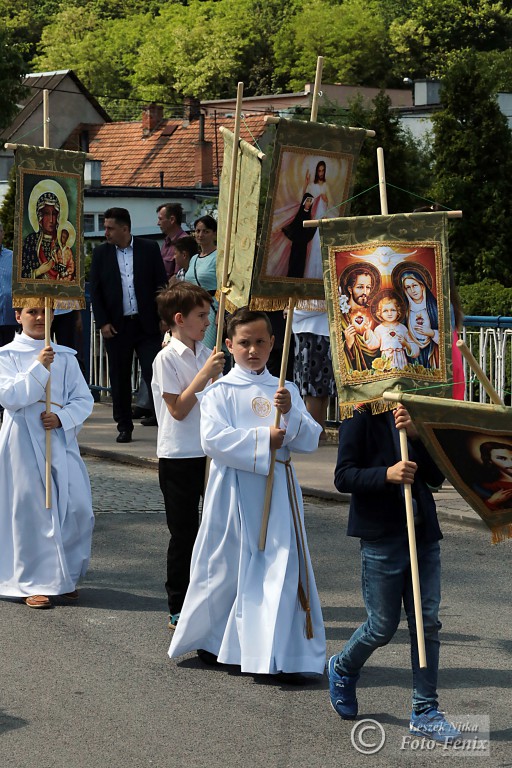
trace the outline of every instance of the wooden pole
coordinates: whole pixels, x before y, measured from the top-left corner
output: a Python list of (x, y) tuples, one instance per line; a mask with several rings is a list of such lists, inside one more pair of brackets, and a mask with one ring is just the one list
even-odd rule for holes
[[(49, 510), (52, 505), (51, 466), (51, 430), (46, 430), (45, 441), (46, 454), (45, 459), (46, 506)], [(43, 146), (48, 149), (49, 146), (49, 93), (48, 89), (43, 89)], [(51, 302), (49, 297), (45, 297), (45, 346), (49, 346), (51, 342), (50, 334), (51, 324)], [(51, 412), (51, 374), (47, 382), (45, 390), (45, 406), (47, 414)]]
[[(272, 450), (269, 471), (266, 484), (263, 513), (258, 547), (261, 552), (265, 549), (273, 485), (276, 457), (276, 450)], [(279, 383), (280, 388), (284, 387), (291, 339), (293, 315), (295, 306), (295, 298), (290, 298), (289, 300), (282, 354)], [(280, 410), (276, 408), (274, 427), (279, 428), (281, 415)]]
[[(265, 549), (272, 494), (276, 455), (276, 451), (272, 449), (268, 476), (266, 484), (262, 520), (260, 529), (259, 546), (260, 552)], [(288, 306), (282, 355), (280, 372), (279, 387), (283, 387), (285, 382), (292, 328), (293, 315), (295, 306), (295, 299), (290, 298)], [(317, 60), (317, 64), (311, 110), (310, 122), (315, 122), (318, 114), (318, 107), (323, 65), (323, 57), (319, 56)], [(274, 426), (279, 429), (281, 414), (278, 408), (276, 409), (276, 414)]]
[(463, 340), (458, 340), (456, 344), (473, 372), (476, 376), (488, 395), (492, 403), (498, 405), (504, 405), (503, 401), (494, 388), (486, 375)]
[[(336, 218), (325, 219), (317, 220), (307, 220), (303, 222), (303, 227), (306, 228), (318, 227), (322, 224), (326, 224), (338, 221), (342, 221), (343, 217), (338, 217)], [(447, 211), (447, 218), (462, 218), (462, 211), (455, 210), (453, 211)]]
[[(418, 651), (420, 668), (427, 668), (424, 633), (420, 583), (414, 522), (412, 488), (410, 484), (404, 484), (404, 492), (411, 571)], [(388, 215), (384, 155), (383, 148), (379, 147), (377, 153), (381, 214)], [(401, 456), (401, 460), (405, 462), (409, 460), (406, 429), (400, 429), (399, 433)]]

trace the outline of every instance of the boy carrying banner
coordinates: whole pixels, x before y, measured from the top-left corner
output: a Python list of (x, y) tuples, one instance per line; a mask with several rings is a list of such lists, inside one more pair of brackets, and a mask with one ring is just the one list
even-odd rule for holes
[[(325, 636), (320, 605), (309, 554), (304, 526), (302, 499), (290, 458), (290, 451), (312, 452), (316, 449), (321, 427), (309, 416), (294, 384), (282, 388), (265, 367), (273, 345), (272, 329), (266, 314), (244, 308), (237, 311), (229, 318), (226, 343), (237, 364), (227, 375), (212, 385), (201, 395), (201, 438), (205, 453), (212, 458), (202, 522), (193, 552), (190, 584), (169, 651), (171, 658), (195, 649), (206, 663), (239, 664), (242, 672), (258, 674), (298, 673), (322, 673), (325, 665)], [(259, 552), (258, 542), (271, 449), (278, 450), (266, 549)], [(284, 429), (274, 427), (274, 407), (278, 407), (283, 417)]]
[[(438, 708), (437, 684), (439, 655), (440, 554), (439, 541), (442, 537), (437, 518), (435, 503), (429, 486), (436, 487), (442, 484), (444, 478), (419, 439), (407, 410), (400, 404), (395, 411), (372, 415), (368, 407), (356, 408), (352, 418), (343, 421), (340, 426), (338, 459), (335, 474), (335, 485), (339, 491), (352, 493), (347, 534), (360, 538), (362, 566), (362, 583), (367, 619), (352, 635), (342, 652), (331, 657), (328, 666), (331, 706), (344, 719), (354, 719), (358, 712), (356, 686), (362, 667), (376, 649), (389, 643), (398, 628), (403, 603), (409, 627), (413, 678), (412, 713), (409, 730), (446, 744), (461, 738), (460, 732), (446, 720)], [(427, 667), (421, 669), (419, 664), (403, 486), (411, 483), (413, 500)], [(405, 429), (409, 440), (410, 461), (401, 461), (398, 429)]]

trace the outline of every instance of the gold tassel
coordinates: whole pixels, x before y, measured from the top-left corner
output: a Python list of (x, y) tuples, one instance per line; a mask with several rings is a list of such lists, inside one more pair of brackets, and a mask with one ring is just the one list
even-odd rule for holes
[(339, 404), (339, 408), (340, 420), (342, 421), (353, 417), (354, 409), (360, 410), (362, 406), (367, 406), (371, 411), (372, 415), (375, 415), (387, 412), (396, 408), (396, 403), (392, 401), (385, 401), (379, 398), (380, 399), (361, 403), (361, 401)]
[(302, 584), (299, 579), (298, 590), (298, 596), (300, 604), (302, 608), (306, 613), (305, 626), (305, 635), (307, 639), (312, 639), (314, 635), (312, 622), (310, 605), (305, 593)]
[(491, 527), (492, 535), (492, 545), (497, 544), (512, 538), (512, 523), (505, 524), (497, 526)]

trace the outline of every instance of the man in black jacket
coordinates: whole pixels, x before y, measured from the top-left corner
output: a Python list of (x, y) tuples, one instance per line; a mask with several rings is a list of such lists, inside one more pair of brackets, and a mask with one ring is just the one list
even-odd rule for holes
[(91, 296), (94, 315), (105, 342), (108, 358), (114, 419), (117, 423), (118, 433), (117, 442), (130, 442), (133, 429), (131, 376), (133, 353), (137, 353), (143, 377), (151, 394), (152, 363), (161, 346), (161, 336), (155, 298), (157, 292), (166, 282), (166, 275), (159, 248), (156, 242), (132, 236), (130, 214), (125, 208), (111, 208), (106, 211), (104, 223), (106, 242), (94, 248), (90, 276)]
[[(365, 407), (355, 411), (353, 417), (341, 422), (338, 459), (335, 474), (335, 484), (338, 491), (352, 493), (347, 534), (360, 538), (363, 594), (368, 619), (354, 632), (341, 653), (331, 657), (328, 666), (331, 705), (343, 719), (354, 719), (357, 714), (356, 684), (362, 667), (374, 651), (390, 641), (398, 628), (403, 603), (409, 627), (413, 678), (412, 713), (410, 731), (444, 743), (451, 743), (462, 736), (444, 717), (438, 708), (437, 681), (439, 658), (440, 551), (439, 541), (442, 537), (437, 518), (435, 503), (429, 486), (438, 487), (444, 478), (422, 444), (406, 409), (400, 405), (395, 411), (374, 415)], [(403, 487), (404, 483), (412, 485), (413, 500), (427, 667), (420, 669), (419, 662)], [(411, 460), (401, 461), (398, 429), (406, 429)]]

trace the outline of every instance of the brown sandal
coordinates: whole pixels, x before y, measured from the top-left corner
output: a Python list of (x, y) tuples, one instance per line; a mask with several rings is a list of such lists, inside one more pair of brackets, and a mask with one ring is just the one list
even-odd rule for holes
[(52, 607), (52, 603), (48, 597), (43, 595), (35, 595), (31, 596), (22, 598), (24, 603), (29, 607), (34, 608), (39, 608), (43, 609)]

